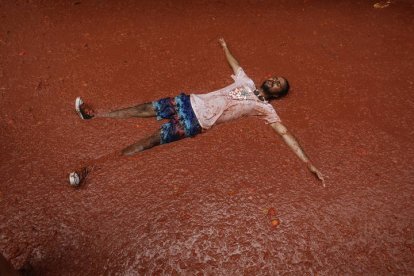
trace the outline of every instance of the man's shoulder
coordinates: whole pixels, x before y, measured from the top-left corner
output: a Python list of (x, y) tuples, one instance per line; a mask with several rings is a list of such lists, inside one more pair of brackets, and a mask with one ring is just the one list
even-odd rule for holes
[(242, 67), (239, 67), (237, 70), (236, 74), (232, 75), (233, 80), (239, 85), (246, 84), (253, 89), (257, 88), (256, 87), (254, 82), (245, 72)]
[(242, 67), (238, 67), (238, 68), (235, 73), (230, 76), (235, 80), (235, 81), (247, 78), (248, 80), (249, 78)]
[(240, 67), (240, 74), (238, 75), (240, 80), (241, 81), (250, 85), (255, 87), (255, 84), (253, 80), (247, 75), (243, 69), (243, 68)]

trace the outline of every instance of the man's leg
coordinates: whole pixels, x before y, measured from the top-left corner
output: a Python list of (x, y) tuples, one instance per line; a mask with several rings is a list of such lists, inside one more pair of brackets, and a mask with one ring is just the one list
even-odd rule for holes
[(131, 107), (120, 109), (105, 113), (99, 113), (94, 116), (97, 118), (115, 118), (122, 119), (134, 117), (146, 118), (147, 117), (155, 117), (156, 113), (151, 102), (147, 103), (140, 104), (132, 107)]
[(160, 132), (158, 131), (152, 135), (148, 137), (142, 139), (138, 141), (138, 142), (127, 147), (120, 152), (119, 151), (102, 156), (97, 159), (91, 160), (78, 170), (74, 171), (69, 174), (69, 182), (72, 186), (76, 187), (84, 183), (89, 173), (94, 170), (99, 168), (99, 164), (105, 162), (109, 159), (113, 158), (117, 158), (121, 156), (131, 156), (137, 153), (161, 144), (160, 136)]
[(152, 102), (145, 103), (130, 107), (103, 113), (96, 113), (89, 105), (85, 104), (81, 98), (77, 97), (75, 101), (75, 109), (78, 114), (83, 120), (87, 120), (95, 118), (119, 118), (121, 119), (135, 117), (154, 117), (157, 115), (152, 103)]
[(148, 137), (142, 139), (138, 141), (138, 142), (127, 147), (122, 150), (122, 154), (128, 156), (130, 156), (147, 149), (149, 149), (153, 147), (161, 144), (160, 134), (159, 130), (152, 135)]

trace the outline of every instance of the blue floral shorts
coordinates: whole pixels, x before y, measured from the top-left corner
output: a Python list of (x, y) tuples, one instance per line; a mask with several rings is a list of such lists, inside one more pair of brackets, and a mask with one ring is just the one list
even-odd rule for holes
[(163, 98), (153, 102), (152, 103), (157, 115), (157, 120), (168, 119), (170, 120), (161, 126), (160, 132), (161, 144), (169, 143), (175, 141), (188, 137), (193, 137), (202, 132), (202, 129), (191, 106), (190, 97), (182, 92), (181, 94), (173, 98), (171, 97)]

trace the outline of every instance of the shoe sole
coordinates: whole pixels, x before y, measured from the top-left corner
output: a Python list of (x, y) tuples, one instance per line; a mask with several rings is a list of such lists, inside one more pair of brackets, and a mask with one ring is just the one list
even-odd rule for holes
[(78, 114), (82, 120), (85, 120), (85, 118), (84, 118), (80, 109), (80, 107), (83, 103), (83, 99), (82, 101), (81, 97), (77, 97), (75, 101), (75, 109)]

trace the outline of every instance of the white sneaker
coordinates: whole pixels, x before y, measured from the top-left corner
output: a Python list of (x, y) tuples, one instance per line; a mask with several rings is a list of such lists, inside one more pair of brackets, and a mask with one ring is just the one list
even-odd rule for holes
[(69, 182), (71, 186), (77, 187), (79, 186), (86, 181), (86, 178), (89, 172), (88, 168), (86, 167), (84, 167), (80, 169), (80, 170), (72, 172), (69, 175)]
[(77, 97), (75, 101), (75, 109), (81, 119), (86, 120), (90, 119), (94, 117), (94, 111), (86, 106), (81, 98), (82, 97)]

